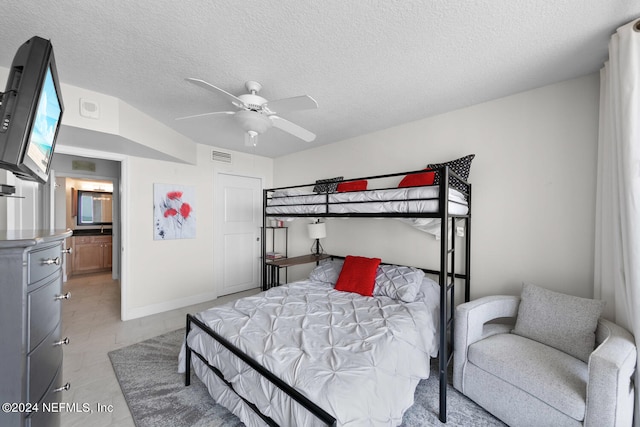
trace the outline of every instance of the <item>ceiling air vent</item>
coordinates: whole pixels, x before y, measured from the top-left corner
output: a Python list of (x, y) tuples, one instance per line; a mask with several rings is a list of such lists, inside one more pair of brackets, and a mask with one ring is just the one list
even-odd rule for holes
[(232, 163), (232, 160), (231, 153), (228, 153), (215, 150), (212, 150), (211, 155), (211, 160), (215, 162), (230, 163), (228, 164)]

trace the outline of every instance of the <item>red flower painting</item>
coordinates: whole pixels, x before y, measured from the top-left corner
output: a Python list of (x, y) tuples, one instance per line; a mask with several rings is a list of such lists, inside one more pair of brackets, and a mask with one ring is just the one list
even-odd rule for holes
[(175, 189), (179, 186), (170, 186), (162, 184), (155, 184), (154, 188), (155, 232), (155, 240), (163, 240), (195, 237), (195, 223), (192, 194), (195, 192), (192, 187), (182, 187), (185, 189)]

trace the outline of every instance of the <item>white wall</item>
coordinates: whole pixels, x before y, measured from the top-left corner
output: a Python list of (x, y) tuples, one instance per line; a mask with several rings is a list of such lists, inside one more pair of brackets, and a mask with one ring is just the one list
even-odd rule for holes
[[(215, 298), (217, 294), (213, 265), (214, 249), (214, 179), (216, 172), (223, 171), (261, 177), (266, 186), (272, 186), (273, 159), (224, 150), (233, 154), (233, 164), (229, 165), (210, 161), (212, 147), (199, 145), (196, 166), (131, 157), (128, 166), (129, 195), (125, 195), (129, 212), (130, 224), (123, 224), (128, 237), (128, 243), (124, 250), (129, 252), (128, 278), (123, 297), (125, 304), (125, 318), (133, 318), (209, 300)], [(197, 222), (196, 239), (154, 241), (153, 207), (153, 183), (185, 185), (196, 187), (195, 217)]]
[(45, 217), (41, 214), (42, 206), (42, 199), (43, 195), (41, 191), (42, 185), (35, 182), (22, 180), (15, 177), (11, 172), (4, 170), (0, 170), (0, 184), (3, 184), (15, 187), (15, 192), (12, 197), (0, 197), (0, 230), (34, 230), (43, 228)]
[[(595, 74), (526, 92), (344, 141), (276, 159), (274, 171), (275, 186), (299, 184), (340, 175), (350, 178), (424, 168), (427, 164), (450, 160), (472, 153), (476, 154), (470, 176), (473, 187), (472, 256), (472, 298), (495, 293), (519, 294), (523, 280), (582, 297), (592, 297), (595, 182), (597, 145), (599, 80)], [(395, 220), (365, 219), (345, 220), (328, 220), (328, 238), (322, 242), (327, 252), (343, 255), (352, 254), (381, 257), (387, 261), (438, 269), (438, 245), (433, 238)], [(303, 228), (305, 221), (297, 220), (290, 231), (290, 253), (307, 253), (311, 244)], [(305, 275), (309, 268), (293, 272), (293, 279)]]
[[(118, 152), (123, 154), (154, 158), (161, 154), (161, 158), (173, 158), (179, 161), (190, 164), (195, 163), (196, 150), (194, 142), (117, 98), (96, 92), (61, 83), (61, 87), (65, 108), (63, 115), (58, 144), (75, 145), (83, 148), (102, 149), (99, 145), (104, 144), (103, 137), (108, 136), (120, 136), (109, 141), (109, 151)], [(80, 103), (91, 103), (97, 105), (99, 113), (97, 119), (84, 117), (80, 113)], [(78, 141), (70, 141), (64, 139), (73, 137), (80, 128), (82, 131)]]

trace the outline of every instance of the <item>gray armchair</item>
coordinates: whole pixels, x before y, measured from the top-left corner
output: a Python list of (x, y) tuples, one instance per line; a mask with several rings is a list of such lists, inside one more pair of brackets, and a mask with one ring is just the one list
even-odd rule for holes
[[(557, 349), (511, 332), (518, 314), (520, 297), (506, 296), (492, 296), (478, 299), (458, 306), (456, 312), (455, 344), (453, 381), (454, 387), (510, 426), (586, 426), (590, 427), (631, 426), (633, 418), (634, 392), (633, 376), (636, 363), (636, 349), (632, 335), (620, 326), (603, 319), (596, 320), (595, 348), (586, 362)], [(507, 318), (515, 321), (508, 325)]]

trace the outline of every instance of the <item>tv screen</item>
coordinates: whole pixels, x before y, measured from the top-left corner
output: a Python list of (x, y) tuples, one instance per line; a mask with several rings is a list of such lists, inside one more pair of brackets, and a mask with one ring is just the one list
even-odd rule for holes
[(33, 162), (33, 167), (37, 167), (44, 171), (48, 171), (48, 166), (52, 155), (59, 122), (62, 114), (61, 104), (53, 80), (51, 69), (49, 66), (40, 95), (32, 128), (27, 148), (25, 162)]
[(33, 37), (22, 45), (15, 54), (9, 74), (5, 92), (2, 99), (0, 130), (0, 167), (11, 171), (20, 178), (45, 183), (48, 178), (51, 160), (64, 109), (52, 46), (49, 41), (38, 37)]

